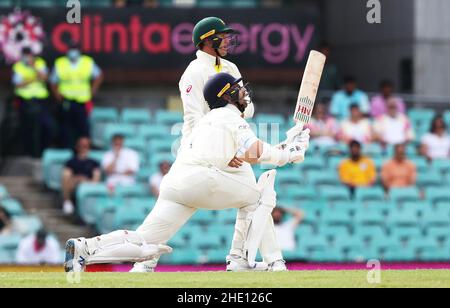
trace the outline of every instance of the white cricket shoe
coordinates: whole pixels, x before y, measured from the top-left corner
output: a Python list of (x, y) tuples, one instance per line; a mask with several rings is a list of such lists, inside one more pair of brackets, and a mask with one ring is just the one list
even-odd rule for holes
[(276, 272), (287, 271), (287, 266), (286, 268), (285, 261), (283, 260), (276, 260), (268, 265), (268, 271)]
[(156, 266), (159, 258), (156, 257), (152, 259), (151, 260), (137, 263), (134, 263), (134, 264), (133, 268), (128, 272), (133, 273), (147, 273), (154, 272)]
[(255, 262), (255, 266), (253, 268), (251, 267), (246, 259), (242, 257), (233, 255), (228, 255), (226, 258), (226, 271), (235, 272), (257, 271), (267, 271), (268, 269), (268, 265), (264, 262)]
[(65, 251), (65, 257), (64, 268), (66, 272), (84, 272), (86, 265), (86, 260), (88, 256), (86, 245), (86, 238), (78, 238), (76, 239), (70, 239), (66, 242)]

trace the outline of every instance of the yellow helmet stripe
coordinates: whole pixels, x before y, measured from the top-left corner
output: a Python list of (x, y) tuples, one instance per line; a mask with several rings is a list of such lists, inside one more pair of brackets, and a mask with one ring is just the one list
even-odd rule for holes
[(220, 98), (231, 86), (230, 82), (229, 84), (228, 82), (223, 89), (217, 94), (217, 98), (218, 97)]
[(206, 33), (201, 36), (200, 35), (200, 40), (202, 40), (214, 34), (215, 34), (216, 30), (214, 29)]

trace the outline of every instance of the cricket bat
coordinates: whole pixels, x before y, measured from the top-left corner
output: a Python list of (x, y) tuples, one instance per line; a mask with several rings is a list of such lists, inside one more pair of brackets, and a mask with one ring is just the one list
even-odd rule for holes
[(294, 137), (300, 133), (303, 129), (304, 125), (308, 124), (311, 118), (317, 94), (320, 82), (326, 59), (326, 56), (319, 52), (314, 50), (312, 50), (309, 55), (303, 76), (297, 100), (293, 121), (297, 124), (286, 133), (287, 137), (286, 143), (292, 142)]

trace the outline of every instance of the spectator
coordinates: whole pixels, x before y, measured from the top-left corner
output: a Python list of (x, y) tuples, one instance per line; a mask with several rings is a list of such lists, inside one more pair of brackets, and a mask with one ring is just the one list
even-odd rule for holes
[(319, 51), (324, 54), (327, 58), (327, 62), (325, 64), (320, 83), (320, 90), (327, 90), (336, 91), (340, 86), (340, 82), (338, 74), (338, 70), (336, 65), (330, 62), (331, 45), (326, 42), (322, 42), (319, 48)]
[(398, 111), (398, 103), (395, 98), (389, 98), (387, 102), (387, 113), (377, 118), (374, 124), (375, 139), (378, 141), (384, 146), (388, 144), (390, 145), (410, 142), (414, 140), (415, 136), (411, 123), (407, 116), (403, 114)]
[(19, 245), (17, 253), (17, 263), (22, 264), (57, 264), (62, 262), (61, 253), (59, 244), (53, 237), (49, 236), (46, 230), (42, 229), (35, 234), (32, 234), (22, 239)]
[(356, 78), (348, 76), (344, 80), (344, 86), (343, 90), (336, 92), (333, 96), (331, 102), (330, 109), (330, 113), (338, 119), (340, 120), (345, 119), (349, 117), (350, 105), (357, 104), (359, 108), (363, 114), (369, 114), (369, 100), (367, 94), (357, 88)]
[(363, 116), (358, 105), (353, 103), (350, 107), (350, 119), (345, 120), (341, 123), (340, 132), (340, 140), (348, 144), (351, 140), (355, 140), (366, 145), (372, 141), (372, 130), (371, 125), (369, 120)]
[(412, 186), (416, 184), (416, 167), (414, 163), (406, 159), (406, 148), (405, 144), (397, 144), (394, 148), (394, 155), (393, 159), (385, 163), (382, 168), (382, 172), (381, 176), (382, 180), (384, 186), (387, 191), (393, 188), (398, 188)]
[(100, 182), (101, 178), (101, 172), (99, 163), (97, 161), (93, 160), (88, 157), (90, 149), (90, 139), (87, 137), (82, 137), (78, 139), (75, 149), (75, 156), (67, 162), (63, 171), (63, 181), (62, 186), (64, 202), (63, 207), (64, 214), (71, 215), (74, 211), (74, 207), (73, 203), (75, 191), (79, 184), (88, 182), (95, 183)]
[(369, 157), (362, 156), (361, 151), (361, 145), (357, 140), (352, 140), (349, 145), (351, 158), (345, 160), (340, 164), (339, 169), (339, 176), (342, 183), (348, 186), (352, 195), (353, 195), (356, 187), (364, 187), (371, 186), (375, 183), (376, 179), (376, 170), (374, 162)]
[[(284, 208), (280, 207), (277, 207), (273, 209), (272, 215), (275, 227), (275, 231), (278, 239), (281, 250), (286, 251), (293, 251), (296, 249), (295, 232), (296, 228), (301, 222), (304, 216), (304, 214), (301, 210)], [(292, 218), (288, 220), (283, 222), (283, 219), (286, 214), (292, 215)]]
[(387, 102), (391, 99), (395, 101), (397, 105), (397, 109), (399, 113), (405, 114), (406, 108), (405, 103), (402, 98), (393, 95), (394, 87), (393, 83), (389, 80), (385, 80), (380, 83), (380, 91), (381, 93), (377, 95), (372, 98), (371, 103), (370, 113), (373, 118), (377, 118), (384, 115), (388, 112)]
[(171, 165), (168, 161), (164, 161), (159, 164), (159, 172), (151, 176), (149, 180), (150, 188), (153, 195), (157, 198), (159, 194), (160, 185), (165, 175), (169, 172)]
[(61, 57), (56, 60), (50, 79), (54, 95), (57, 101), (61, 104), (62, 116), (62, 142), (64, 147), (73, 148), (76, 141), (81, 136), (89, 136), (90, 134), (88, 115), (92, 107), (92, 99), (96, 94), (103, 80), (103, 73), (91, 57), (82, 54), (78, 45), (72, 42), (66, 56)]
[(442, 116), (438, 116), (433, 119), (430, 132), (424, 135), (421, 140), (421, 147), (420, 149), (421, 155), (425, 156), (428, 160), (439, 159), (450, 159), (450, 137), (446, 131), (447, 127), (445, 122)]
[(10, 215), (7, 210), (0, 206), (0, 235), (5, 235), (11, 233), (12, 229), (12, 224)]
[(332, 117), (327, 115), (327, 107), (323, 104), (318, 104), (315, 109), (313, 116), (310, 122), (306, 127), (310, 129), (311, 133), (310, 133), (315, 142), (319, 146), (327, 146), (336, 144), (339, 131), (338, 124), (336, 120)]
[(15, 88), (15, 94), (20, 102), (20, 111), (22, 138), (24, 149), (27, 155), (37, 158), (41, 156), (43, 149), (49, 147), (52, 141), (53, 129), (53, 121), (48, 100), (49, 94), (46, 83), (48, 76), (48, 71), (46, 63), (41, 57), (37, 57), (33, 54), (31, 49), (27, 47), (22, 50), (22, 59), (14, 64), (12, 69), (13, 73), (12, 81)]
[(117, 134), (112, 137), (112, 150), (106, 153), (102, 161), (102, 168), (105, 172), (107, 176), (106, 182), (110, 190), (113, 191), (115, 187), (119, 185), (123, 186), (130, 185), (134, 185), (136, 174), (139, 168), (139, 158), (138, 153), (131, 149), (125, 148), (123, 147), (124, 139), (124, 135)]

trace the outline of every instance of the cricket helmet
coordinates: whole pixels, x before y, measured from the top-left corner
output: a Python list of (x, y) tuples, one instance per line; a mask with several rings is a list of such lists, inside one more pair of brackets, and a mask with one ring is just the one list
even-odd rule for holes
[[(193, 30), (193, 34), (192, 39), (196, 47), (198, 47), (200, 43), (204, 41), (208, 38), (217, 39), (216, 35), (222, 33), (236, 33), (236, 31), (226, 25), (224, 21), (219, 18), (215, 17), (208, 17), (199, 21), (195, 26)], [(219, 44), (220, 46), (220, 41)]]
[(230, 89), (232, 89), (232, 86), (240, 82), (242, 78), (235, 79), (232, 75), (226, 73), (218, 73), (208, 80), (204, 87), (203, 92), (204, 98), (207, 102), (210, 108), (213, 109), (223, 107), (227, 105), (228, 101), (224, 100), (223, 97), (224, 94), (230, 94)]

